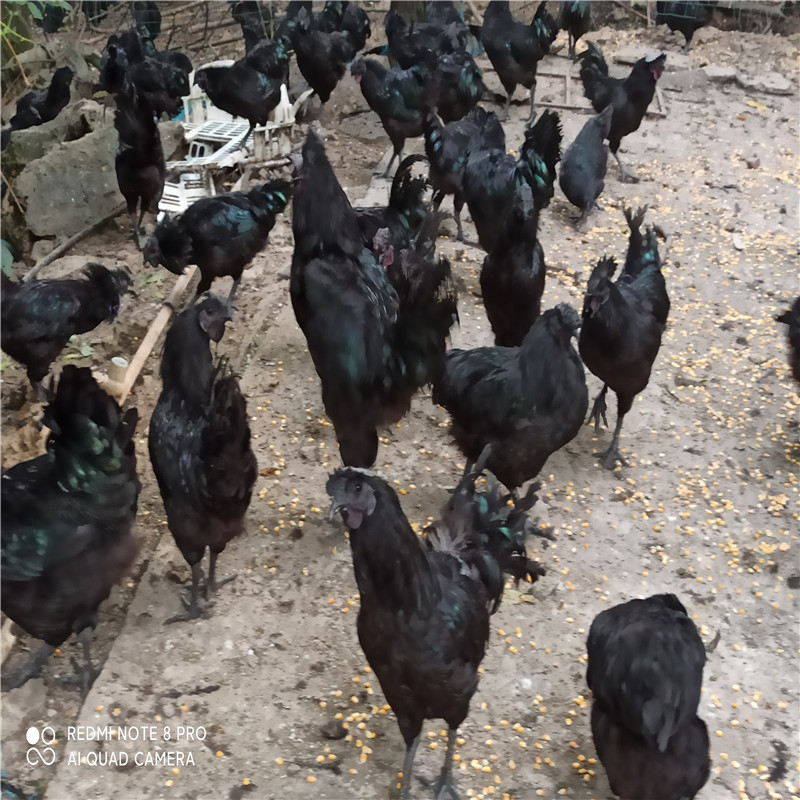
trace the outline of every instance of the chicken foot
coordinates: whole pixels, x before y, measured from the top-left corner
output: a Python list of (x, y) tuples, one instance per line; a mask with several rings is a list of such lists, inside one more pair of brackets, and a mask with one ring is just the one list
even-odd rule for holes
[(410, 744), (411, 745), (407, 745), (403, 768), (403, 774), (402, 787), (400, 793), (399, 800), (410, 800), (410, 795), (411, 781), (413, 769), (413, 764), (416, 752), (419, 742), (419, 733)]
[(620, 173), (619, 178), (620, 182), (625, 183), (639, 183), (639, 178), (633, 175), (626, 170), (621, 161), (617, 152), (613, 153), (618, 165)]
[(535, 100), (536, 80), (534, 79), (531, 85), (529, 90), (530, 94), (530, 113), (528, 118), (525, 124), (527, 129), (533, 122), (535, 118), (536, 113), (535, 108)]
[(235, 579), (235, 575), (222, 580), (218, 582), (216, 579), (216, 564), (219, 554), (212, 551), (209, 557), (209, 572), (207, 581), (204, 588), (204, 596), (207, 600), (209, 592), (215, 593), (223, 586), (229, 583)]
[(14, 674), (8, 677), (4, 677), (2, 681), (2, 690), (6, 691), (19, 688), (32, 678), (37, 677), (40, 671), (50, 656), (54, 652), (55, 647), (44, 642), (39, 648), (31, 654), (23, 667)]
[(99, 675), (101, 670), (93, 668), (91, 657), (91, 644), (94, 630), (92, 626), (87, 626), (78, 633), (77, 638), (81, 644), (84, 658), (84, 663), (82, 667), (75, 658), (72, 659), (72, 664), (80, 681), (82, 697), (84, 700), (95, 680)]
[(182, 596), (181, 601), (185, 608), (185, 612), (169, 618), (164, 624), (172, 624), (178, 622), (189, 621), (201, 617), (207, 616), (209, 606), (206, 604), (201, 607), (199, 603), (199, 586), (202, 575), (202, 567), (199, 561), (191, 566), (192, 576), (192, 582), (189, 602)]
[(451, 727), (448, 732), (448, 742), (446, 750), (445, 761), (435, 787), (435, 796), (436, 800), (459, 800), (459, 796), (456, 790), (452, 775), (453, 753), (453, 749), (454, 743), (457, 737), (457, 730)]
[(602, 466), (607, 469), (614, 469), (617, 461), (623, 466), (629, 466), (628, 461), (619, 453), (619, 438), (624, 416), (618, 414), (617, 420), (613, 437), (612, 442), (608, 449), (599, 456)]
[(589, 416), (587, 422), (594, 422), (595, 433), (599, 432), (600, 428), (600, 420), (601, 416), (605, 426), (608, 427), (608, 423), (606, 414), (607, 408), (605, 397), (608, 390), (608, 386), (606, 383), (597, 398), (596, 398)]

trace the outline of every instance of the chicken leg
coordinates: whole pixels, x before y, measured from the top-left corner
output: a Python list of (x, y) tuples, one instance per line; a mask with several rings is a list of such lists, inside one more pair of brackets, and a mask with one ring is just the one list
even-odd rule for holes
[(235, 575), (218, 582), (216, 580), (216, 563), (219, 554), (211, 550), (209, 558), (209, 572), (204, 591), (204, 595), (207, 600), (209, 592), (214, 593), (221, 587), (235, 579)]
[(403, 774), (402, 785), (400, 793), (399, 800), (410, 800), (410, 795), (411, 781), (413, 769), (413, 764), (416, 752), (419, 742), (419, 733), (408, 746), (407, 744), (403, 767)]
[[(402, 159), (402, 145), (399, 147), (394, 144), (392, 155), (388, 163), (386, 168), (383, 173), (380, 173), (380, 177), (384, 178), (388, 178), (390, 174), (392, 165), (394, 162), (395, 158), (397, 158), (399, 163)], [(378, 175), (377, 171), (375, 174)]]
[(77, 638), (82, 647), (84, 659), (84, 665), (81, 667), (74, 658), (72, 662), (74, 668), (78, 674), (81, 686), (82, 698), (85, 699), (88, 694), (89, 690), (101, 671), (93, 668), (91, 657), (91, 643), (93, 636), (94, 629), (92, 625), (87, 625), (78, 633)]
[(54, 652), (55, 647), (44, 642), (37, 650), (32, 653), (22, 668), (14, 674), (2, 680), (2, 690), (6, 691), (18, 688), (25, 684), (30, 679), (36, 677), (50, 656)]
[(618, 164), (620, 172), (619, 180), (623, 183), (639, 183), (639, 178), (627, 172), (621, 161), (617, 152), (612, 152)]
[(526, 121), (526, 127), (529, 127), (533, 122), (535, 118), (536, 113), (535, 108), (535, 100), (536, 80), (534, 79), (531, 85), (529, 90), (530, 94), (530, 113), (528, 118)]
[(452, 776), (453, 750), (453, 746), (457, 736), (457, 730), (454, 728), (449, 728), (448, 735), (448, 741), (444, 764), (435, 788), (435, 796), (436, 800), (459, 800), (459, 796), (456, 790)]
[(606, 414), (607, 407), (605, 397), (608, 390), (608, 385), (604, 383), (604, 386), (594, 403), (587, 422), (594, 422), (595, 433), (599, 432), (600, 428), (600, 418), (602, 418), (604, 425), (608, 426)]
[(241, 280), (241, 274), (238, 278), (234, 279), (232, 287), (227, 300), (229, 306), (232, 306), (233, 300)]

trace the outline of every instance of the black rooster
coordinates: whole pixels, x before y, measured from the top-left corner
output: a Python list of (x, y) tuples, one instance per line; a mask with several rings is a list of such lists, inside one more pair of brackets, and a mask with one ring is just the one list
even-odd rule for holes
[(128, 59), (127, 54), (116, 35), (112, 35), (109, 40), (102, 54), (100, 68), (100, 79), (97, 88), (111, 94), (116, 94), (122, 91), (126, 82), (127, 72), (130, 65)]
[(416, 65), (425, 64), (431, 56), (438, 57), (442, 55), (464, 51), (468, 41), (469, 32), (461, 21), (444, 24), (439, 20), (421, 23), (407, 23), (396, 9), (390, 9), (385, 18), (384, 26), (387, 38), (389, 56), (403, 69), (410, 69)]
[(776, 317), (776, 321), (786, 324), (788, 326), (789, 362), (795, 380), (800, 384), (800, 296), (793, 303), (791, 310), (784, 312)]
[[(117, 110), (115, 116), (115, 127), (118, 131), (119, 141), (115, 159), (115, 168), (120, 191), (125, 199), (132, 226), (132, 234), (139, 247), (140, 226), (146, 210), (154, 210), (163, 191), (166, 167), (161, 141), (153, 110), (146, 96), (137, 92), (132, 84), (128, 84), (116, 97)], [(137, 220), (137, 207), (140, 212)]]
[(426, 547), (413, 532), (390, 485), (369, 471), (350, 468), (338, 470), (327, 481), (327, 490), (332, 499), (331, 515), (338, 511), (348, 529), (355, 575), (361, 597), (358, 624), (359, 643), (394, 713), (406, 745), (400, 800), (409, 800), (414, 758), (424, 720), (443, 718), (449, 727), (448, 748), (435, 791), (441, 800), (457, 797), (452, 774), (452, 763), (457, 730), (468, 715), (470, 701), (478, 686), (478, 670), (489, 640), (489, 617), (500, 606), (506, 572), (516, 580), (536, 581), (544, 570), (526, 555), (525, 534), (530, 524), (525, 513), (537, 501), (533, 491), (513, 509), (494, 487), (489, 494), (478, 494), (475, 484), (482, 470), (482, 463), (462, 479), (442, 512), (442, 520), (428, 531)]
[(561, 128), (558, 114), (546, 110), (531, 128), (527, 129), (518, 161), (500, 149), (471, 153), (468, 159), (463, 182), (464, 194), (477, 231), (480, 244), (487, 252), (492, 252), (502, 229), (513, 200), (515, 189), (521, 179), (531, 187), (537, 211), (546, 207), (553, 195), (556, 176), (556, 166), (560, 158)]
[(198, 200), (182, 214), (174, 218), (164, 217), (144, 247), (144, 260), (154, 267), (161, 265), (174, 274), (181, 275), (188, 264), (197, 264), (201, 273), (197, 296), (207, 291), (215, 278), (230, 276), (234, 281), (228, 300), (232, 302), (245, 268), (265, 246), (278, 214), (285, 209), (291, 194), (291, 184), (284, 180), (275, 180), (270, 183), (259, 185), (248, 191), (233, 192)]
[(581, 210), (581, 215), (577, 224), (578, 228), (583, 224), (597, 204), (597, 200), (604, 188), (604, 179), (606, 174), (608, 153), (604, 141), (608, 136), (612, 119), (613, 107), (609, 104), (604, 110), (587, 121), (562, 157), (559, 175), (559, 183), (568, 201)]
[(436, 62), (432, 88), (436, 94), (433, 104), (444, 122), (448, 123), (461, 119), (473, 109), (482, 98), (487, 90), (482, 78), (481, 72), (471, 55), (465, 52), (441, 55)]
[(384, 228), (388, 229), (389, 241), (397, 251), (407, 248), (416, 236), (427, 214), (428, 208), (425, 199), (426, 181), (424, 177), (414, 177), (412, 170), (414, 164), (426, 160), (420, 155), (410, 155), (401, 162), (393, 179), (388, 206), (368, 207), (354, 207), (364, 243), (368, 249), (372, 249), (377, 231)]
[(268, 38), (271, 27), (274, 23), (270, 8), (266, 3), (253, 0), (230, 0), (231, 16), (241, 27), (245, 43), (246, 52), (248, 52), (260, 42)]
[(596, 750), (606, 770), (612, 791), (620, 797), (641, 800), (692, 800), (709, 778), (709, 739), (706, 725), (697, 715), (706, 653), (701, 639), (685, 608), (675, 595), (663, 594), (630, 601), (601, 612), (592, 623), (587, 642), (588, 660), (587, 681), (593, 694), (591, 725)]
[(685, 54), (689, 52), (694, 34), (699, 29), (709, 24), (713, 15), (713, 9), (717, 4), (716, 0), (701, 0), (697, 2), (666, 2), (659, 0), (656, 5), (655, 25), (666, 24), (671, 31), (680, 31), (686, 40), (682, 52)]
[(558, 26), (562, 30), (566, 30), (568, 34), (568, 47), (569, 57), (574, 60), (576, 56), (576, 46), (579, 39), (589, 31), (591, 23), (590, 3), (586, 0), (562, 0), (559, 4)]
[(614, 258), (601, 258), (590, 277), (584, 300), (579, 346), (581, 356), (588, 369), (605, 383), (595, 402), (590, 417), (598, 431), (600, 419), (607, 425), (605, 395), (610, 387), (617, 395), (618, 415), (613, 440), (608, 449), (600, 456), (603, 466), (612, 469), (617, 461), (627, 466), (618, 449), (619, 437), (624, 418), (631, 407), (635, 396), (647, 386), (667, 321), (670, 303), (661, 269), (655, 231), (651, 227), (643, 238), (640, 229), (647, 209), (641, 208), (634, 217), (630, 208), (624, 212), (631, 231), (625, 265), (616, 282), (612, 281), (617, 265)]
[(510, 10), (508, 0), (491, 0), (485, 12), (482, 30), (482, 44), (507, 94), (503, 118), (507, 120), (512, 95), (518, 83), (530, 90), (530, 112), (528, 124), (535, 118), (535, 104), (536, 74), (539, 61), (547, 54), (558, 33), (558, 25), (546, 9), (546, 1), (541, 2), (530, 25), (525, 25), (515, 20)]
[(434, 191), (434, 205), (437, 209), (446, 195), (454, 195), (453, 202), (458, 241), (464, 241), (460, 216), (464, 203), (463, 180), (470, 153), (491, 150), (505, 152), (506, 144), (503, 128), (495, 114), (478, 106), (462, 119), (443, 125), (433, 108), (424, 108), (425, 151), (430, 165), (429, 179)]
[[(379, 264), (364, 243), (358, 220), (327, 159), (323, 143), (314, 132), (309, 132), (300, 161), (297, 157), (293, 223), (295, 247), (292, 261), (290, 289), (293, 307), (321, 381), (323, 403), (333, 423), (344, 464), (368, 468), (375, 460), (378, 446), (377, 426), (398, 421), (408, 410), (413, 393), (436, 377), (444, 357), (446, 337), (456, 317), (455, 300), (450, 291), (450, 266), (445, 260), (438, 260), (430, 253), (437, 233), (424, 226), (415, 243), (391, 270)], [(400, 265), (401, 279), (397, 280), (396, 266)]]
[(519, 348), (485, 347), (469, 350), (452, 350), (448, 352), (441, 379), (434, 385), (433, 402), (444, 406), (451, 415), (453, 435), (458, 446), (469, 462), (474, 462), (487, 444), (492, 446), (487, 466), (507, 488), (513, 491), (527, 481), (537, 476), (551, 454), (561, 448), (576, 436), (583, 422), (588, 405), (584, 368), (570, 340), (577, 332), (581, 322), (577, 314), (569, 305), (560, 304), (537, 318)]
[(382, 124), (393, 146), (393, 152), (382, 177), (388, 177), (396, 157), (400, 162), (406, 139), (421, 136), (423, 132), (423, 123), (422, 112), (426, 78), (428, 73), (425, 68), (418, 66), (405, 70), (398, 67), (388, 69), (375, 60), (356, 57), (351, 66), (351, 72), (369, 106), (380, 118)]
[(229, 305), (212, 294), (192, 305), (180, 314), (166, 336), (161, 364), (162, 390), (150, 421), (149, 452), (166, 511), (169, 526), (177, 545), (192, 571), (191, 598), (185, 614), (170, 618), (170, 622), (192, 619), (204, 613), (198, 598), (204, 553), (209, 550), (209, 571), (205, 589), (205, 597), (227, 581), (216, 583), (216, 564), (218, 556), (232, 539), (241, 533), (257, 472), (256, 460), (251, 447), (246, 403), (234, 374), (223, 359), (214, 364), (210, 350), (210, 341), (219, 342), (231, 317)]
[(2, 283), (0, 321), (0, 345), (3, 351), (25, 366), (37, 400), (45, 399), (46, 393), (42, 383), (52, 364), (73, 335), (89, 332), (105, 321), (112, 321), (118, 313), (121, 296), (128, 290), (130, 276), (122, 270), (111, 271), (99, 264), (88, 264), (84, 271), (87, 280), (33, 280), (29, 282), (12, 282), (3, 272)]
[(58, 69), (54, 74), (48, 89), (41, 92), (29, 92), (17, 100), (15, 115), (11, 118), (9, 127), (3, 131), (3, 150), (8, 143), (13, 131), (22, 130), (37, 126), (55, 119), (68, 103), (70, 98), (70, 86), (75, 73), (67, 66)]
[(4, 689), (17, 687), (37, 673), (51, 653), (75, 632), (83, 647), (85, 662), (81, 677), (84, 696), (94, 678), (90, 655), (90, 645), (99, 607), (133, 562), (139, 547), (132, 531), (140, 488), (136, 473), (136, 461), (133, 437), (137, 420), (136, 408), (123, 413), (117, 403), (98, 387), (89, 369), (66, 365), (62, 371), (54, 399), (45, 412), (43, 423), (50, 428), (46, 454), (13, 467), (2, 475), (2, 611), (29, 634), (45, 642), (18, 674), (4, 683)]
[(537, 238), (538, 216), (530, 187), (523, 181), (516, 189), (510, 209), (493, 251), (485, 257), (480, 276), (480, 282), (483, 301), (495, 338), (495, 345), (503, 347), (519, 347), (540, 313), (542, 296), (545, 284), (546, 267), (543, 249)]
[(664, 70), (666, 55), (648, 56), (637, 61), (628, 77), (624, 80), (609, 77), (607, 65), (599, 48), (591, 42), (587, 42), (587, 49), (580, 54), (580, 76), (583, 83), (585, 96), (590, 100), (595, 111), (600, 113), (608, 104), (614, 108), (609, 134), (609, 147), (619, 166), (621, 182), (638, 182), (638, 179), (626, 172), (619, 158), (618, 151), (622, 138), (638, 129), (654, 96), (657, 82)]

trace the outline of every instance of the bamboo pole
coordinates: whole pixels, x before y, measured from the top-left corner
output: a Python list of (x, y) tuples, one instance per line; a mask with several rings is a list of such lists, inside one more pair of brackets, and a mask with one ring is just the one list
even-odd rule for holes
[(186, 288), (197, 270), (197, 266), (191, 266), (180, 276), (175, 284), (171, 293), (162, 306), (142, 341), (129, 366), (119, 394), (119, 404), (123, 405), (162, 332), (166, 326)]

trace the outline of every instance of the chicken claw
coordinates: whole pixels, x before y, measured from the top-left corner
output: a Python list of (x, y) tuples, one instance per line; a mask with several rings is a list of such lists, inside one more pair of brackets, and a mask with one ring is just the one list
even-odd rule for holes
[(597, 397), (594, 403), (587, 422), (594, 422), (595, 433), (599, 432), (600, 428), (600, 419), (602, 418), (603, 424), (608, 428), (608, 423), (606, 415), (607, 407), (605, 397), (608, 389), (608, 385), (604, 385), (603, 389)]

